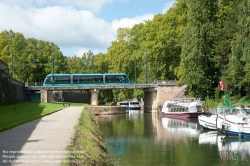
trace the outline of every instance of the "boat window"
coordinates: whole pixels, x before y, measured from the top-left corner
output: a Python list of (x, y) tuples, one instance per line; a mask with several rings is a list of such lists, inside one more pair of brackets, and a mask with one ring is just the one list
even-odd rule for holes
[(197, 106), (197, 112), (202, 112), (203, 111), (201, 106)]

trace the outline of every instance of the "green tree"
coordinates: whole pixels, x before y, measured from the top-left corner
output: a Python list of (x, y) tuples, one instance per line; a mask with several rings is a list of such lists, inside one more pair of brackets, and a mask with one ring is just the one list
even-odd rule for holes
[(53, 43), (43, 41), (32, 38), (25, 39), (23, 34), (13, 32), (12, 30), (8, 31), (4, 30), (0, 35), (0, 57), (4, 62), (8, 64), (11, 75), (13, 70), (14, 78), (21, 79), (25, 81), (34, 82), (42, 82), (47, 74), (52, 73), (52, 58), (54, 61), (54, 73), (62, 73), (66, 71), (65, 58), (60, 50), (60, 48)]
[(214, 0), (203, 1), (201, 0), (188, 0), (188, 22), (185, 28), (183, 38), (180, 66), (178, 71), (180, 83), (188, 85), (188, 89), (191, 96), (199, 97), (204, 98), (212, 94), (208, 93), (214, 90), (211, 87), (211, 81), (209, 77), (214, 74), (214, 65), (212, 61), (213, 55), (212, 48), (213, 50), (213, 40), (212, 35), (214, 31), (214, 23), (216, 22), (216, 18), (217, 6), (218, 2)]
[(248, 0), (244, 0), (240, 1), (238, 0), (237, 2), (238, 4), (236, 10), (238, 14), (238, 22), (236, 25), (237, 28), (237, 32), (235, 38), (232, 42), (232, 53), (229, 60), (228, 74), (229, 74), (228, 80), (230, 80), (228, 83), (230, 88), (231, 87), (232, 87), (231, 91), (232, 89), (236, 89), (236, 92), (240, 93), (241, 96), (248, 94), (249, 96), (250, 92), (249, 84), (250, 82), (250, 63), (249, 65), (250, 59), (250, 32), (249, 28), (250, 24), (250, 1)]
[(90, 49), (89, 51), (84, 53), (81, 59), (81, 60), (83, 63), (84, 74), (85, 73), (93, 73), (93, 69), (92, 67), (94, 64), (94, 55), (92, 51)]
[(109, 63), (106, 57), (106, 54), (100, 53), (98, 55), (97, 53), (94, 57), (93, 65), (92, 68), (92, 72), (95, 73), (108, 73), (108, 69)]
[(16, 52), (14, 46), (13, 48), (14, 42), (15, 34), (12, 30), (8, 31), (7, 32), (6, 30), (1, 33), (2, 37), (1, 48), (2, 46), (1, 53), (1, 58), (7, 65), (8, 63), (9, 68), (9, 72), (14, 76), (15, 72), (14, 73), (15, 67), (15, 60), (16, 58), (14, 53)]

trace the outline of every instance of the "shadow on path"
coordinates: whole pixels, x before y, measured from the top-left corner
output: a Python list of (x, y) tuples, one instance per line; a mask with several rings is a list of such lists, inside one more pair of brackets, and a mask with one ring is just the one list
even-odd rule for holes
[[(16, 127), (10, 130), (5, 131), (0, 134), (0, 165), (7, 166), (22, 165), (26, 166), (27, 165), (59, 165), (64, 158), (66, 154), (65, 148), (69, 144), (74, 133), (74, 126), (78, 123), (78, 119), (84, 107), (69, 107), (65, 109), (49, 115), (43, 117), (22, 125)], [(43, 108), (37, 108), (42, 110), (36, 110), (36, 113), (41, 113)], [(11, 162), (16, 161), (13, 163)]]

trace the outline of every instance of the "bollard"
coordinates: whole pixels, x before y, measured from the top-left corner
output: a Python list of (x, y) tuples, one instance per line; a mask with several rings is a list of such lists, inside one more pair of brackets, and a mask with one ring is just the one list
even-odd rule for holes
[(68, 104), (69, 108), (70, 106), (70, 101)]

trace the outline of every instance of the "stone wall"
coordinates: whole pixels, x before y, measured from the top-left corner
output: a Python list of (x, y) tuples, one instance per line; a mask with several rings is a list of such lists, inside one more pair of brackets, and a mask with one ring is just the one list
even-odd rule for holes
[(183, 86), (179, 86), (181, 87), (175, 86), (158, 86), (157, 93), (157, 97), (156, 101), (160, 104), (160, 103), (162, 104), (166, 101), (172, 98), (177, 98), (181, 97), (185, 95), (186, 89), (187, 86), (185, 85)]
[(82, 91), (53, 91), (51, 94), (51, 102), (62, 102), (62, 101), (66, 102), (83, 103), (89, 103), (89, 95), (87, 91), (86, 91), (80, 90)]
[(8, 70), (8, 65), (1, 60), (0, 61), (0, 76), (4, 77), (8, 75), (9, 71)]
[(4, 76), (0, 76), (0, 105), (5, 105), (14, 104), (27, 101), (26, 100), (26, 95), (24, 89), (24, 83), (16, 80), (8, 76), (9, 77)]
[(126, 113), (126, 109), (125, 107), (117, 106), (89, 106), (84, 108), (86, 109), (95, 115), (105, 115), (120, 114), (124, 114)]

